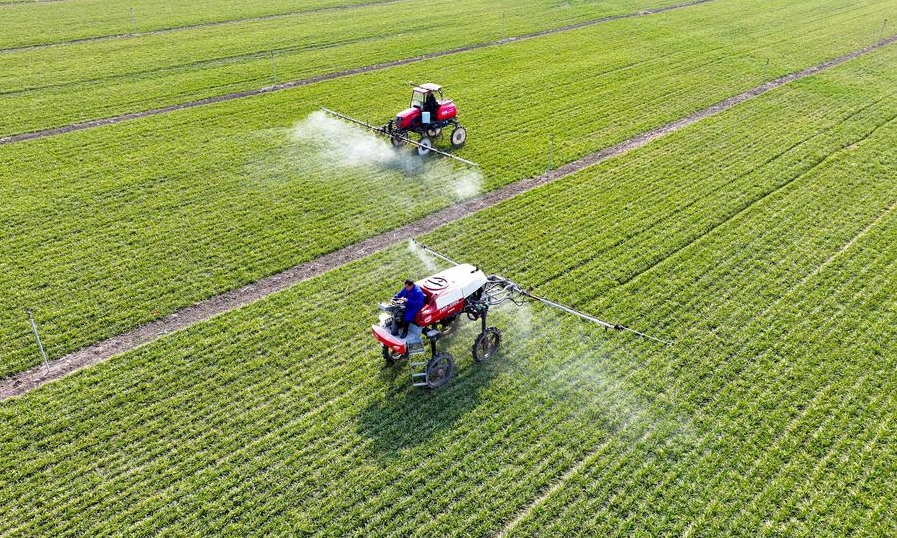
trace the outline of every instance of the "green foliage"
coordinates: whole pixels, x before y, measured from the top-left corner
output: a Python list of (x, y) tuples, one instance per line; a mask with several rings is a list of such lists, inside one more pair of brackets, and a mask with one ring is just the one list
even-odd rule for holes
[[(295, 123), (322, 104), (373, 121), (384, 121), (405, 104), (407, 89), (396, 81), (431, 79), (450, 82), (447, 92), (457, 101), (471, 140), (458, 154), (483, 164), (485, 190), (545, 171), (548, 136), (555, 136), (554, 163), (556, 167), (757, 85), (766, 57), (773, 57), (769, 77), (800, 69), (860, 46), (870, 12), (860, 5), (839, 18), (814, 2), (781, 7), (776, 1), (738, 6), (711, 3), (670, 13), (619, 22), (279, 93), (31, 142), (0, 147), (0, 197), (8, 202), (0, 208), (0, 266), (7, 277), (0, 282), (0, 376), (38, 363), (23, 307), (33, 307), (52, 358), (148, 321), (205, 298), (274, 273), (420, 217), (457, 201), (457, 194), (415, 174), (382, 166), (339, 168), (312, 158), (290, 135)], [(730, 160), (721, 146), (712, 165)], [(809, 23), (798, 15), (817, 13)]]
[[(285, 17), (249, 21), (94, 42), (4, 52), (0, 53), (0, 135), (25, 132), (235, 92), (251, 90), (290, 80), (294, 80), (482, 43), (621, 13), (633, 13), (644, 7), (670, 5), (676, 0), (617, 0), (563, 8), (538, 0), (509, 3), (477, 0), (434, 0), (423, 9), (419, 2), (392, 2), (355, 9), (308, 12)], [(394, 88), (405, 81), (393, 81)], [(448, 25), (445, 13), (451, 13)]]
[(445, 344), (459, 364), (457, 378), (442, 391), (411, 390), (405, 369), (380, 371), (379, 349), (367, 333), (376, 301), (392, 293), (406, 275), (428, 272), (404, 247), (394, 247), (0, 405), (0, 533), (18, 535), (190, 534), (219, 535), (488, 535), (507, 529), (511, 535), (895, 535), (895, 426), (893, 325), (897, 317), (897, 191), (895, 50), (890, 48), (757, 98), (623, 157), (593, 167), (451, 225), (425, 238), (446, 252), (528, 283), (557, 299), (677, 341), (672, 348), (610, 332), (541, 308), (496, 310), (495, 324), (506, 329), (502, 352), (494, 361), (476, 366), (467, 354), (476, 329), (471, 323)]
[(300, 7), (293, 0), (269, 0), (265, 2), (242, 0), (223, 2), (219, 0), (198, 0), (180, 3), (174, 3), (163, 0), (144, 0), (140, 2), (124, 3), (113, 0), (87, 0), (48, 2), (27, 0), (19, 2), (0, 2), (0, 12), (3, 16), (0, 35), (0, 48), (27, 47), (109, 36), (119, 36), (133, 33), (135, 21), (139, 33), (214, 23), (224, 23), (246, 19), (295, 15), (326, 9), (370, 4), (372, 0), (303, 0)]

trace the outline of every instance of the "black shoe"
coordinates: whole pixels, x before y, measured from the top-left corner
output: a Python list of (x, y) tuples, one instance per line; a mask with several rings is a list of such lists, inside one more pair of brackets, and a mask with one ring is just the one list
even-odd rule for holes
[(407, 338), (408, 330), (409, 329), (404, 329), (401, 334), (400, 337), (400, 338), (404, 339)]

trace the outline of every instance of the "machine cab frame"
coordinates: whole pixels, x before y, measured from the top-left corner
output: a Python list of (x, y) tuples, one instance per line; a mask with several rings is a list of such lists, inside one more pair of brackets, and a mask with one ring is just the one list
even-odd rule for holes
[[(431, 83), (426, 83), (412, 87), (412, 94), (410, 102), (410, 107), (416, 108), (422, 111), (428, 111), (435, 115), (437, 107), (443, 104), (444, 98), (441, 86)], [(427, 109), (427, 101), (431, 96), (435, 102), (435, 106), (430, 105), (432, 109), (430, 110)]]

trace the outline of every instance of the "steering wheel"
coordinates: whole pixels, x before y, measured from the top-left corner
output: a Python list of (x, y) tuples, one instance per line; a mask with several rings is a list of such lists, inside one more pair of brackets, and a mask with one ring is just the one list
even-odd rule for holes
[(446, 278), (442, 277), (429, 277), (424, 283), (427, 288), (434, 290), (439, 290), (444, 288), (448, 286), (448, 282)]

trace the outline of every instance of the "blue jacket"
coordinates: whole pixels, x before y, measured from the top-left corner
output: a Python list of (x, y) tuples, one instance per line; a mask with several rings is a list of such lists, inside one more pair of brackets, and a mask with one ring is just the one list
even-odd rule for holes
[(406, 310), (404, 316), (404, 321), (409, 322), (413, 322), (416, 315), (423, 308), (425, 301), (425, 297), (421, 289), (415, 284), (411, 291), (408, 291), (404, 286), (394, 297), (395, 299), (406, 298), (407, 302)]

